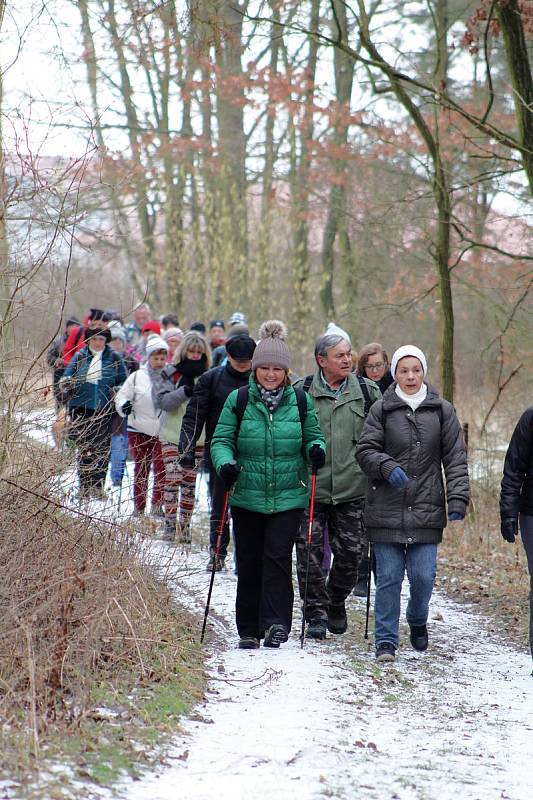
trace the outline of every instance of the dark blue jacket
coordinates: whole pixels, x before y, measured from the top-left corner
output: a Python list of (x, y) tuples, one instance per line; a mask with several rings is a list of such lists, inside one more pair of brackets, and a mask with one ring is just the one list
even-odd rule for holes
[(113, 389), (120, 386), (125, 380), (127, 376), (127, 371), (122, 357), (106, 345), (102, 353), (102, 376), (98, 383), (89, 383), (85, 379), (92, 357), (90, 350), (86, 347), (81, 350), (76, 354), (67, 367), (63, 376), (64, 379), (70, 378), (75, 380), (75, 391), (68, 401), (69, 408), (85, 408), (95, 410), (101, 409), (108, 405), (112, 399)]

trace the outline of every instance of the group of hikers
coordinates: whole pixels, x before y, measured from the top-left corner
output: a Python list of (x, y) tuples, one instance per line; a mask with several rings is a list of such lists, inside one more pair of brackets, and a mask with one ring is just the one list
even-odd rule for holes
[[(429, 382), (425, 352), (413, 345), (398, 346), (390, 361), (382, 344), (370, 343), (355, 353), (348, 334), (332, 322), (315, 342), (315, 372), (299, 378), (293, 374), (286, 326), (277, 319), (262, 323), (257, 340), (251, 336), (245, 315), (237, 311), (227, 323), (215, 318), (208, 327), (199, 322), (182, 331), (174, 314), (155, 320), (144, 302), (134, 310), (133, 322), (125, 327), (117, 311), (92, 309), (83, 324), (71, 317), (49, 354), (58, 409), (68, 409), (68, 436), (76, 444), (80, 498), (103, 497), (109, 459), (111, 483), (120, 486), (128, 447), (135, 464), (133, 494), (135, 515), (146, 513), (149, 470), (154, 472), (150, 514), (162, 518), (162, 539), (190, 544), (197, 472), (202, 468), (208, 473), (210, 508), (210, 551), (207, 569), (213, 572), (224, 569), (232, 525), (237, 578), (236, 619), (240, 649), (277, 648), (290, 637), (294, 601), (292, 567), (294, 549), (307, 638), (318, 640), (347, 631), (346, 601), (350, 594), (365, 594), (372, 567), (375, 579), (375, 647), (378, 662), (394, 661), (400, 642), (400, 595), (406, 571), (410, 590), (406, 613), (412, 648), (425, 652), (429, 643), (427, 622), (437, 566), (437, 549), (447, 524), (465, 519), (470, 497), (467, 457), (461, 426), (454, 409)], [(533, 576), (533, 407), (524, 412), (513, 435), (505, 462), (500, 505), (502, 537), (514, 543), (519, 526)]]

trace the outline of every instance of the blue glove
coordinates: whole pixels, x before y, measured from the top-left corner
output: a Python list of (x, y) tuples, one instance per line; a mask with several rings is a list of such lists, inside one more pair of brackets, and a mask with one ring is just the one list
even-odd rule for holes
[(463, 514), (459, 512), (450, 512), (448, 515), (448, 520), (451, 521), (459, 521), (464, 519), (464, 514)]
[(389, 483), (390, 483), (397, 488), (401, 488), (409, 482), (409, 478), (401, 467), (396, 467), (392, 472), (388, 478)]

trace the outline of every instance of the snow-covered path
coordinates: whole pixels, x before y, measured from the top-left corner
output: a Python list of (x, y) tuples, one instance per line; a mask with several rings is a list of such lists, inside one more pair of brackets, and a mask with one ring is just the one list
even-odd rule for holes
[[(360, 796), (373, 800), (533, 800), (533, 683), (530, 654), (517, 652), (488, 634), (482, 620), (436, 592), (431, 608), (429, 652), (420, 655), (409, 647), (406, 627), (403, 632), (403, 644), (395, 664), (376, 665), (372, 641), (363, 639), (364, 599), (349, 598), (350, 627), (347, 634), (320, 642), (307, 641), (302, 651), (299, 641), (300, 612), (296, 603), (293, 631), (288, 643), (277, 650), (238, 651), (234, 620), (235, 576), (229, 570), (216, 576), (206, 637), (210, 678), (207, 699), (183, 725), (183, 731), (168, 754), (169, 765), (139, 781), (125, 781), (117, 791), (129, 800), (271, 800), (311, 800), (328, 797), (350, 800)], [(206, 487), (200, 483), (200, 498), (195, 515), (195, 543), (189, 552), (147, 539), (150, 562), (157, 563), (175, 588), (177, 599), (199, 614), (198, 635), (210, 577), (205, 568), (207, 538), (205, 533)], [(114, 516), (115, 498), (106, 505), (94, 502), (85, 510), (107, 518)], [(47, 440), (45, 423), (39, 432), (33, 426), (32, 435)], [(125, 500), (121, 512), (131, 511), (131, 501)], [(64, 489), (72, 480), (72, 475), (63, 475)]]
[[(124, 787), (128, 800), (194, 800), (264, 798), (309, 800), (322, 797), (352, 798), (361, 794), (368, 798), (497, 800), (531, 800), (533, 796), (533, 769), (531, 765), (533, 718), (533, 682), (530, 657), (489, 638), (477, 617), (439, 595), (434, 598), (430, 628), (431, 647), (425, 655), (411, 650), (404, 630), (404, 645), (395, 664), (377, 667), (371, 645), (362, 638), (363, 600), (350, 598), (351, 632), (341, 637), (329, 636), (325, 642), (307, 642), (302, 651), (298, 639), (299, 613), (289, 642), (278, 650), (238, 651), (233, 615), (236, 578), (229, 571), (216, 576), (207, 640), (211, 650), (208, 700), (184, 726), (184, 732), (168, 755), (173, 766)], [(210, 576), (204, 572), (205, 553), (185, 555), (176, 550), (173, 557), (180, 576), (177, 590), (183, 600), (183, 583), (188, 587), (190, 607), (202, 611)]]

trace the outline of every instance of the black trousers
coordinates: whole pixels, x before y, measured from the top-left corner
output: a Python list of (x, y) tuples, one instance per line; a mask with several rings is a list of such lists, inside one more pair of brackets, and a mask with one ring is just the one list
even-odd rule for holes
[(80, 489), (99, 486), (103, 488), (106, 476), (110, 454), (111, 436), (111, 424), (112, 414), (110, 409), (96, 411), (86, 408), (73, 407), (70, 411), (71, 423), (69, 430), (69, 436), (77, 444), (77, 456), (78, 472)]
[[(216, 548), (224, 502), (225, 490), (224, 485), (218, 476), (209, 458), (206, 455), (206, 460), (209, 473), (209, 488), (211, 504), (210, 521), (210, 549), (213, 553)], [(227, 550), (230, 539), (229, 523), (225, 522), (223, 530), (219, 555), (224, 559), (227, 554)]]
[(251, 636), (260, 639), (272, 624), (283, 624), (289, 632), (291, 628), (294, 597), (292, 579), (292, 552), (302, 513), (302, 508), (271, 514), (263, 514), (232, 506), (232, 512), (238, 577), (236, 604), (236, 622), (239, 636)]

